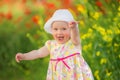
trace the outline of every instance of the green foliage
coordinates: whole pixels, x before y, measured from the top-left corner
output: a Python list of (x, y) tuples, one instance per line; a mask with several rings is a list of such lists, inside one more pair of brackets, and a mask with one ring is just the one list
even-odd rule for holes
[[(53, 10), (53, 8), (61, 8), (69, 6), (69, 8), (73, 13), (76, 20), (80, 21), (79, 23), (80, 35), (82, 46), (82, 53), (85, 59), (90, 66), (92, 70), (95, 80), (119, 80), (120, 78), (120, 47), (120, 1), (118, 0), (77, 0), (73, 1), (72, 6), (69, 5), (70, 3), (69, 0), (61, 1), (62, 4), (64, 1), (64, 4), (69, 3), (69, 4), (60, 6), (60, 3), (53, 0), (53, 3), (50, 3), (50, 1), (43, 2), (41, 1), (40, 7), (37, 7), (35, 3), (35, 2), (30, 1), (25, 4), (29, 7), (25, 13), (25, 14), (21, 13), (25, 11), (17, 12), (16, 8), (13, 8), (14, 15), (8, 14), (7, 16), (0, 13), (0, 80), (45, 80), (46, 76), (49, 58), (49, 56), (45, 58), (35, 60), (31, 61), (23, 61), (19, 63), (16, 63), (15, 59), (15, 55), (18, 51), (23, 53), (28, 52), (34, 49), (37, 49), (44, 45), (45, 43), (48, 39), (52, 39), (52, 36), (44, 32), (43, 26), (46, 21), (51, 14)], [(4, 11), (8, 10), (8, 7), (2, 7), (0, 6), (1, 7), (0, 11)], [(31, 9), (30, 6), (33, 5)]]
[[(93, 4), (85, 3), (82, 5), (86, 6), (86, 13), (82, 17), (86, 19), (88, 21), (83, 21), (84, 23), (84, 31), (81, 27), (80, 30), (82, 34), (81, 33), (81, 37), (83, 49), (83, 55), (87, 61), (90, 65), (93, 71), (94, 76), (96, 80), (119, 80), (120, 77), (117, 75), (120, 75), (120, 71), (119, 73), (120, 67), (120, 53), (120, 42), (120, 22), (120, 6), (117, 4), (120, 4), (115, 2), (117, 1), (110, 2), (109, 4), (107, 3), (103, 0), (101, 0), (101, 6), (96, 7), (96, 5), (92, 5), (98, 1), (88, 1)], [(88, 5), (93, 7), (87, 7)], [(100, 10), (98, 9), (102, 9), (102, 11)], [(86, 16), (87, 14), (87, 18)], [(100, 4), (100, 1), (99, 2)]]
[[(15, 24), (14, 19), (12, 20), (8, 20), (4, 18), (1, 23), (0, 26), (0, 80), (33, 80), (37, 80), (38, 78), (44, 80), (45, 80), (46, 76), (48, 61), (49, 58), (35, 60), (33, 61), (22, 61), (21, 63), (17, 63), (15, 60), (15, 54), (19, 52), (26, 53), (24, 52), (28, 52), (34, 49), (38, 49), (40, 47), (44, 45), (44, 43), (48, 38), (43, 29), (38, 26), (40, 25), (35, 24), (30, 20), (28, 25), (25, 24), (29, 21), (27, 20), (32, 18), (31, 17), (37, 12), (34, 12), (30, 15), (22, 18), (22, 19), (19, 23)], [(34, 73), (35, 71), (35, 75)], [(37, 76), (39, 77), (36, 77)]]

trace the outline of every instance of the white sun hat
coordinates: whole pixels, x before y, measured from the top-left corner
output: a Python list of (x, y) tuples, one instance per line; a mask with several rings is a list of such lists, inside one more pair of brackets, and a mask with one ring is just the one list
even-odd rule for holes
[(56, 10), (50, 19), (45, 23), (44, 27), (45, 31), (51, 34), (52, 34), (51, 27), (53, 22), (56, 21), (67, 21), (65, 22), (75, 21), (71, 13), (68, 9), (58, 9), (60, 10)]

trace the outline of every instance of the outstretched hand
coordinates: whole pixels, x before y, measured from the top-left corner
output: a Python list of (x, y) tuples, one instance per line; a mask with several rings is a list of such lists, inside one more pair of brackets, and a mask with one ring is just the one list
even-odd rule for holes
[(21, 53), (17, 53), (15, 57), (16, 61), (19, 62), (23, 59), (23, 54)]

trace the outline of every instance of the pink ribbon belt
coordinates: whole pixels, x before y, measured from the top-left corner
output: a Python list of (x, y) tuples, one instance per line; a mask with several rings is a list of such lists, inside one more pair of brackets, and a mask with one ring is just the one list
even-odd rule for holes
[(62, 61), (65, 66), (69, 69), (70, 69), (70, 68), (64, 60), (65, 59), (69, 58), (76, 55), (81, 54), (79, 53), (75, 53), (66, 57), (54, 59), (50, 59), (50, 61), (56, 61), (55, 70), (56, 71), (57, 66), (58, 62)]

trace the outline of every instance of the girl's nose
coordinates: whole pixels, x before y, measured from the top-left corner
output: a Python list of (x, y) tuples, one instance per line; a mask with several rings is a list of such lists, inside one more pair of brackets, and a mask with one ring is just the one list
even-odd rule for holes
[(57, 32), (58, 34), (62, 34), (62, 30), (58, 30)]

